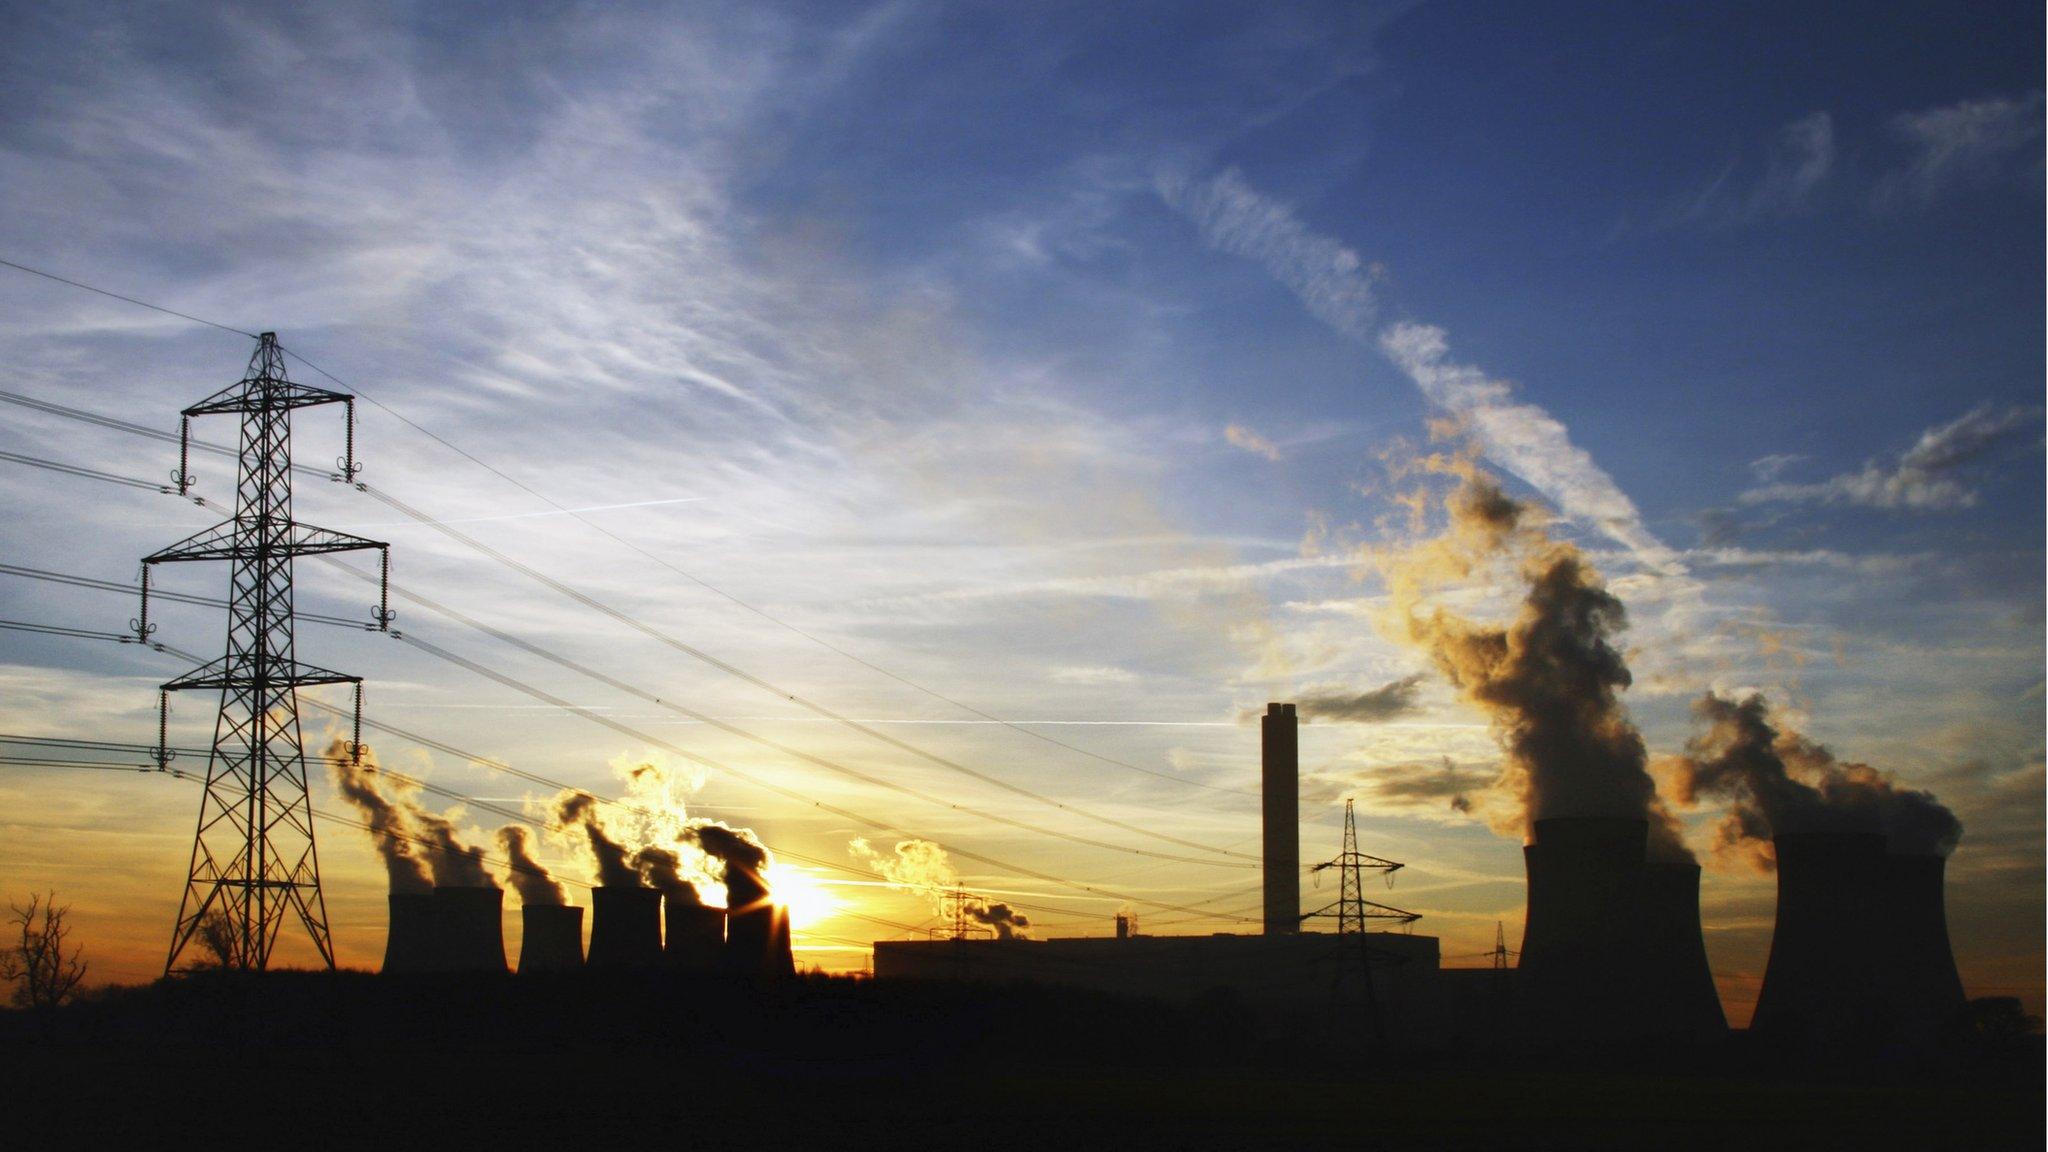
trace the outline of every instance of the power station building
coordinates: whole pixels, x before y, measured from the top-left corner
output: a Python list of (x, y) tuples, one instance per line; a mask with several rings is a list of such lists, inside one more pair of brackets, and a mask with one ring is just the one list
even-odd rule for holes
[(1120, 917), (1117, 936), (1064, 938), (950, 938), (874, 942), (875, 978), (1047, 983), (1187, 1002), (1222, 992), (1254, 1010), (1289, 1013), (1323, 1011), (1342, 1000), (1364, 1005), (1364, 977), (1369, 964), (1372, 997), (1388, 1038), (1401, 1043), (1434, 1043), (1443, 1039), (1439, 941), (1435, 937), (1392, 932), (1344, 935), (1301, 930), (1297, 715), (1294, 704), (1273, 703), (1261, 718), (1263, 870), (1263, 933), (1192, 936), (1151, 936), (1127, 933)]

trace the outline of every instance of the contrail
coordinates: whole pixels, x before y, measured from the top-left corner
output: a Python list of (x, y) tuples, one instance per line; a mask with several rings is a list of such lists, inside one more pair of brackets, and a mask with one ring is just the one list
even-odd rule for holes
[[(426, 521), (431, 524), (460, 524), (555, 516), (706, 501), (713, 498), (708, 496), (697, 496), (561, 509), (554, 509), (502, 515)], [(405, 527), (418, 521), (384, 522), (354, 525), (357, 528)]]

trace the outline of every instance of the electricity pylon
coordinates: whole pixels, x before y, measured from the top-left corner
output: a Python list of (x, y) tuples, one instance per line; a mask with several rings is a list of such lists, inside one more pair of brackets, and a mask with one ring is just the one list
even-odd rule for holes
[[(159, 705), (167, 713), (170, 691), (218, 688), (220, 703), (186, 884), (166, 963), (167, 975), (201, 930), (223, 964), (234, 969), (264, 970), (288, 915), (296, 915), (329, 970), (334, 961), (319, 871), (296, 691), (304, 685), (354, 684), (360, 725), (361, 678), (298, 662), (293, 643), (293, 559), (298, 556), (377, 548), (388, 581), (388, 544), (298, 523), (291, 516), (290, 412), (299, 408), (335, 403), (347, 406), (348, 446), (338, 479), (352, 482), (359, 469), (353, 456), (354, 397), (291, 382), (275, 334), (265, 332), (242, 380), (182, 411), (178, 493), (187, 493), (190, 419), (199, 415), (236, 414), (241, 422), (236, 499), (233, 518), (144, 558), (139, 635), (147, 640), (149, 572), (154, 564), (209, 560), (232, 562), (226, 655), (162, 685)], [(367, 628), (387, 629), (390, 619), (387, 591)], [(160, 765), (169, 759), (168, 748), (159, 745)]]
[(1370, 920), (1390, 921), (1405, 925), (1420, 919), (1421, 915), (1363, 899), (1363, 871), (1380, 870), (1391, 884), (1391, 876), (1405, 865), (1365, 854), (1358, 850), (1353, 801), (1347, 797), (1342, 849), (1337, 857), (1312, 867), (1312, 874), (1332, 868), (1339, 868), (1341, 879), (1339, 900), (1302, 916), (1303, 921), (1319, 916), (1336, 916), (1339, 937), (1356, 937), (1355, 966), (1340, 959), (1336, 975), (1336, 986), (1340, 994), (1349, 974), (1360, 980), (1367, 1015), (1377, 1040), (1384, 1043), (1385, 1036), (1371, 970), (1373, 955), (1367, 935)]

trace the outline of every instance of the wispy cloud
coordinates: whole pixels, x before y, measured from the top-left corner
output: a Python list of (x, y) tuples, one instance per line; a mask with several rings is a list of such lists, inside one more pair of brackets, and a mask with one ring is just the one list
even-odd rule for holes
[(1831, 114), (1818, 110), (1781, 126), (1760, 173), (1736, 160), (1730, 161), (1705, 187), (1669, 205), (1649, 222), (1650, 231), (1685, 225), (1731, 227), (1794, 216), (1812, 209), (1817, 195), (1834, 170), (1836, 161), (1835, 129)]
[(1228, 442), (1246, 451), (1276, 462), (1280, 460), (1282, 455), (1280, 448), (1270, 440), (1247, 427), (1237, 424), (1233, 424), (1226, 427), (1224, 434)]
[(2017, 96), (1980, 98), (1893, 116), (1883, 124), (1885, 142), (1844, 155), (1833, 116), (1828, 111), (1814, 111), (1780, 126), (1761, 164), (1731, 159), (1702, 187), (1675, 199), (1640, 222), (1624, 222), (1616, 231), (1658, 232), (1683, 227), (1730, 228), (1802, 216), (1828, 207), (1851, 208), (1862, 203), (1882, 214), (1926, 207), (1954, 192), (2014, 178), (2027, 163), (2038, 178), (2043, 96), (2038, 92)]
[(2021, 96), (1974, 99), (1893, 117), (1889, 132), (1909, 150), (1907, 163), (1881, 179), (1873, 195), (1873, 204), (1882, 210), (1924, 205), (1952, 191), (1991, 182), (2012, 170), (2016, 163), (2031, 153), (2033, 170), (2038, 173), (2040, 162), (2037, 140), (2042, 134), (2043, 95), (2038, 91)]
[(1813, 483), (1774, 482), (1743, 492), (1741, 503), (1795, 502), (1925, 511), (1952, 510), (1974, 506), (1979, 495), (1967, 482), (1966, 467), (1998, 446), (2039, 430), (2040, 408), (2014, 407), (1999, 410), (1985, 404), (1950, 422), (1925, 430), (1912, 446), (1891, 460), (1868, 460), (1862, 468)]
[(1789, 467), (1807, 458), (1801, 454), (1770, 454), (1750, 461), (1748, 467), (1757, 480), (1761, 483), (1773, 482), (1780, 478)]

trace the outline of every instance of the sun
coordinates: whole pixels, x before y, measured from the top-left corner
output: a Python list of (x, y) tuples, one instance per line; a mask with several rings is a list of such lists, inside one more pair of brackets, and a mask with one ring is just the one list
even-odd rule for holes
[(794, 927), (810, 926), (829, 917), (843, 906), (838, 898), (813, 875), (793, 866), (778, 863), (770, 867), (765, 877), (774, 903), (784, 909)]

